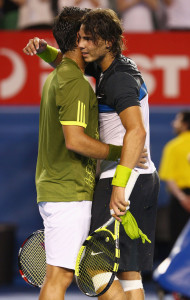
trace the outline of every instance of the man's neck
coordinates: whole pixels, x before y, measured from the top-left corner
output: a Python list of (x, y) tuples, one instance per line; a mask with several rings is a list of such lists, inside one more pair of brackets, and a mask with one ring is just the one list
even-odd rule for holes
[(79, 49), (79, 48), (74, 49), (76, 50), (66, 52), (64, 55), (64, 57), (68, 57), (67, 58), (71, 59), (76, 62), (78, 66), (81, 70), (84, 73), (86, 65)]
[(97, 64), (101, 67), (102, 71), (103, 72), (107, 70), (114, 60), (116, 58), (109, 52), (108, 54), (101, 59), (99, 60), (101, 61), (97, 61)]

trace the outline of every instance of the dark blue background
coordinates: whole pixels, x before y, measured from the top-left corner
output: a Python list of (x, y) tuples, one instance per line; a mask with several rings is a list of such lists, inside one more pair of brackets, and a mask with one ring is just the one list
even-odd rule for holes
[[(0, 224), (12, 224), (16, 225), (15, 236), (16, 240), (14, 252), (15, 266), (15, 274), (19, 275), (16, 265), (16, 259), (19, 247), (28, 235), (37, 230), (43, 227), (42, 221), (38, 211), (36, 200), (35, 179), (35, 169), (37, 156), (38, 138), (39, 107), (1, 107), (0, 110)], [(158, 168), (163, 147), (170, 139), (174, 137), (171, 126), (171, 122), (176, 114), (183, 107), (151, 107), (150, 112), (151, 156), (157, 168)], [(164, 187), (164, 183), (161, 183), (161, 188), (159, 198), (159, 206), (167, 205), (168, 197)]]

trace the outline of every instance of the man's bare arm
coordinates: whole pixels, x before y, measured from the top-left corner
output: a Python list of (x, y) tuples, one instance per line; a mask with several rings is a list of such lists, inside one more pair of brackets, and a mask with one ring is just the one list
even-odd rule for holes
[(103, 143), (98, 140), (94, 139), (89, 136), (84, 132), (84, 128), (80, 126), (68, 125), (63, 125), (62, 128), (63, 128), (63, 132), (67, 149), (68, 149), (84, 156), (91, 157), (97, 159), (106, 159), (108, 155), (109, 151), (109, 145)]
[[(136, 166), (142, 152), (145, 143), (146, 133), (143, 122), (140, 107), (136, 106), (133, 106), (126, 109), (120, 113), (120, 116), (122, 123), (126, 130), (126, 135), (125, 133), (121, 156), (120, 165), (132, 169)], [(124, 215), (126, 208), (128, 204), (125, 200), (125, 187), (117, 186), (113, 186), (113, 189), (110, 202), (110, 208), (115, 210), (115, 216), (117, 220), (122, 221), (118, 216), (120, 215)]]
[[(85, 156), (91, 157), (97, 159), (106, 159), (108, 155), (109, 150), (109, 146), (106, 144), (90, 137), (84, 133), (84, 128), (79, 126), (69, 125), (63, 125), (62, 127), (66, 143), (66, 147), (70, 150), (78, 153)], [(147, 162), (147, 153), (146, 149), (143, 149), (139, 160), (137, 166), (145, 169), (148, 167), (144, 164)]]
[(185, 194), (176, 184), (175, 181), (171, 180), (167, 180), (166, 183), (167, 186), (171, 194), (175, 196), (178, 200), (180, 204), (186, 211), (190, 212), (190, 195)]
[[(43, 39), (37, 38), (39, 37), (34, 37), (34, 38), (29, 40), (29, 41), (25, 48), (24, 46), (23, 52), (27, 55), (29, 55), (31, 56), (43, 53), (47, 48), (47, 42)], [(60, 50), (57, 50), (57, 56), (55, 60), (48, 65), (50, 65), (54, 68), (56, 68), (60, 63), (62, 59), (63, 55)]]
[(144, 147), (146, 135), (146, 133), (143, 122), (141, 110), (139, 106), (133, 106), (128, 108), (121, 112), (119, 116), (120, 116), (121, 121), (126, 130), (126, 132), (124, 138), (120, 164), (129, 168), (132, 169), (136, 166)]

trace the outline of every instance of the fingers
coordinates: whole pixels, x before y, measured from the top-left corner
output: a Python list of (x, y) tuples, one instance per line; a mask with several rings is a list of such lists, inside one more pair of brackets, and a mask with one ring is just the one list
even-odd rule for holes
[(114, 207), (112, 210), (113, 213), (111, 214), (116, 214), (117, 216), (124, 215), (126, 213), (126, 209), (125, 208), (122, 212), (118, 207)]
[(142, 152), (142, 157), (147, 157), (148, 155), (147, 149), (145, 147)]
[(115, 217), (114, 218), (120, 222), (121, 222), (123, 221), (119, 218), (120, 217), (115, 214), (111, 216)]
[(147, 159), (145, 158), (141, 158), (140, 161), (141, 164), (145, 164), (147, 161)]
[(113, 208), (114, 210), (117, 215), (121, 215), (125, 214), (126, 210), (127, 210), (129, 209), (130, 201), (122, 201), (124, 202), (119, 202), (116, 204), (114, 205), (113, 203)]
[(145, 165), (147, 163), (147, 159), (148, 155), (147, 150), (148, 149), (144, 148), (141, 154), (141, 158), (140, 156), (139, 160), (137, 164), (137, 167), (144, 169), (145, 169), (149, 168)]
[(26, 46), (23, 50), (23, 52), (27, 55), (33, 56), (34, 55), (38, 53), (41, 53), (46, 50), (47, 44), (46, 40), (40, 39), (37, 37), (34, 38), (29, 40), (28, 44)]
[(39, 49), (39, 45), (40, 39), (37, 37), (33, 38), (35, 39), (30, 39), (28, 43), (24, 49), (23, 48), (23, 52), (27, 55), (31, 55), (32, 56), (36, 54), (38, 49)]
[[(120, 218), (118, 214), (117, 216), (117, 212), (117, 210), (119, 214), (120, 212), (120, 216), (125, 214), (125, 212), (122, 212), (116, 208), (115, 207), (115, 210), (114, 209), (112, 209), (110, 210), (110, 214), (117, 220), (120, 222), (122, 222), (121, 218)], [(116, 213), (115, 211), (116, 210)]]
[(121, 222), (121, 220), (119, 216), (124, 215), (125, 215), (126, 211), (129, 209), (130, 201), (126, 201), (128, 202), (125, 202), (125, 205), (119, 204), (119, 207), (117, 207), (116, 205), (112, 205), (114, 206), (110, 209), (110, 214), (119, 221)]
[(112, 213), (111, 213), (117, 220), (121, 222), (121, 220), (119, 216), (124, 215), (129, 207), (130, 201), (125, 200), (125, 188), (123, 187), (113, 186), (112, 195), (111, 194), (110, 205), (110, 209), (112, 209)]
[(144, 169), (148, 169), (148, 167), (149, 166), (145, 165), (145, 163), (141, 163), (140, 161), (137, 165), (139, 168)]

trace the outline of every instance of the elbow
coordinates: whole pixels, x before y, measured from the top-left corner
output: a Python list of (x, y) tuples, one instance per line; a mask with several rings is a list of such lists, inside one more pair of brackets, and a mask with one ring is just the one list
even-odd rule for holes
[(75, 139), (71, 138), (70, 139), (66, 139), (65, 141), (65, 145), (68, 150), (71, 151), (75, 151), (76, 153), (77, 147), (77, 143)]

